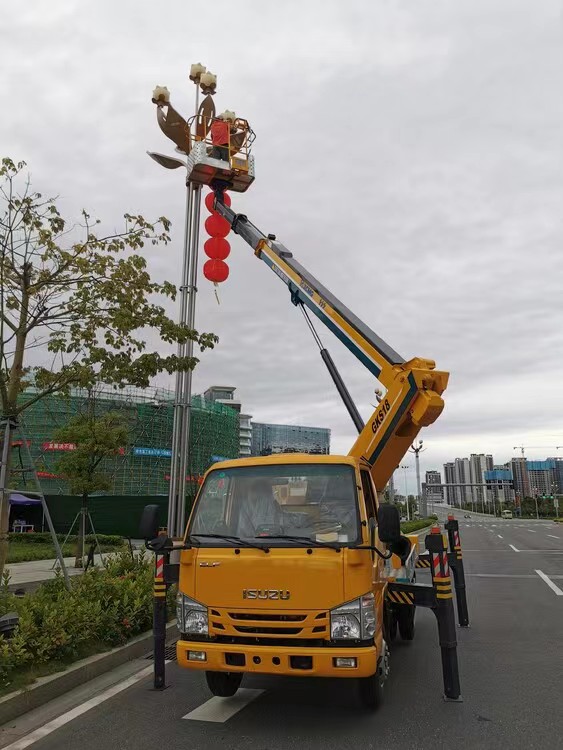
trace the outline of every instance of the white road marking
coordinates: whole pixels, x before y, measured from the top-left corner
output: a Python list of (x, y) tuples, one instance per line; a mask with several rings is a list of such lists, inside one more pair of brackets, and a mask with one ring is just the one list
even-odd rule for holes
[(531, 533), (538, 533), (534, 530), (529, 529), (527, 530)]
[(57, 717), (24, 737), (3, 748), (3, 750), (23, 750), (100, 704), (147, 677), (153, 672), (153, 665), (145, 668), (123, 681), (109, 688), (105, 691)]
[(515, 547), (514, 545), (510, 544), (509, 545), (515, 552), (519, 552), (520, 550)]
[(497, 537), (500, 539), (504, 539), (502, 538), (504, 537), (499, 534), (497, 534)]
[(554, 591), (557, 596), (563, 596), (563, 591), (544, 573), (540, 570), (535, 570), (536, 574), (542, 578), (547, 585)]
[(250, 689), (240, 688), (234, 696), (229, 698), (213, 697), (183, 717), (183, 719), (221, 723), (225, 722), (251, 702), (260, 696), (264, 691), (260, 689)]
[(552, 538), (559, 539), (560, 537), (554, 535), (548, 534), (547, 535), (547, 536)]

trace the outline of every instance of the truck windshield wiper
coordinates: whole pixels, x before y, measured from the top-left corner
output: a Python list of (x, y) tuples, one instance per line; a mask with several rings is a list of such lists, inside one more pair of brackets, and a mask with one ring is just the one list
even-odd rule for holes
[(240, 537), (228, 535), (208, 533), (195, 533), (188, 536), (188, 540), (192, 537), (215, 538), (231, 542), (236, 545), (243, 547), (254, 548), (259, 549), (268, 554), (269, 549), (263, 545), (255, 544), (242, 539)]
[(258, 538), (267, 539), (278, 539), (292, 541), (299, 543), (303, 543), (303, 546), (308, 546), (323, 547), (333, 549), (339, 552), (341, 547), (330, 543), (317, 540), (305, 536), (283, 535), (265, 535)]

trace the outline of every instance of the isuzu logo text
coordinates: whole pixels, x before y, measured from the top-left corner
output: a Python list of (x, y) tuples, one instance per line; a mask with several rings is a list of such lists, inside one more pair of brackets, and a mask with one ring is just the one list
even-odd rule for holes
[(243, 589), (243, 599), (258, 599), (281, 600), (288, 600), (290, 597), (290, 592), (287, 590), (277, 590), (255, 589)]

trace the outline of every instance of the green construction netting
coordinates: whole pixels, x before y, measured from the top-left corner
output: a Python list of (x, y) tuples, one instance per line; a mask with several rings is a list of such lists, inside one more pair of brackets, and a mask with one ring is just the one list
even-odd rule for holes
[[(90, 403), (87, 392), (74, 391), (70, 396), (53, 395), (45, 397), (28, 408), (21, 417), (21, 422), (39, 478), (43, 492), (49, 495), (69, 493), (64, 480), (57, 474), (56, 465), (62, 451), (70, 449), (68, 445), (55, 440), (54, 436), (58, 428), (65, 426), (72, 417), (87, 410), (92, 403), (96, 414), (112, 411), (124, 413), (129, 425), (129, 444), (125, 446), (122, 454), (105, 460), (101, 469), (112, 478), (112, 486), (107, 495), (167, 495), (169, 486), (170, 460), (173, 420), (173, 393), (161, 390), (148, 392), (103, 390), (97, 392)], [(236, 458), (239, 454), (239, 416), (236, 411), (226, 406), (208, 401), (200, 396), (193, 396), (192, 401), (188, 475), (193, 478), (194, 484), (216, 458)], [(34, 481), (25, 464), (25, 449), (14, 439), (13, 448), (11, 487), (23, 490), (27, 487), (34, 490)], [(192, 493), (194, 487), (188, 484), (188, 494)]]

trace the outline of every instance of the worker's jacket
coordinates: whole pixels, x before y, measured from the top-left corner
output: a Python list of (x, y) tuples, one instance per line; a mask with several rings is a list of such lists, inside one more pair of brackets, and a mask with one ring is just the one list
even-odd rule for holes
[(229, 140), (229, 125), (227, 122), (220, 120), (214, 120), (210, 129), (211, 141), (214, 146), (224, 146), (228, 144)]

